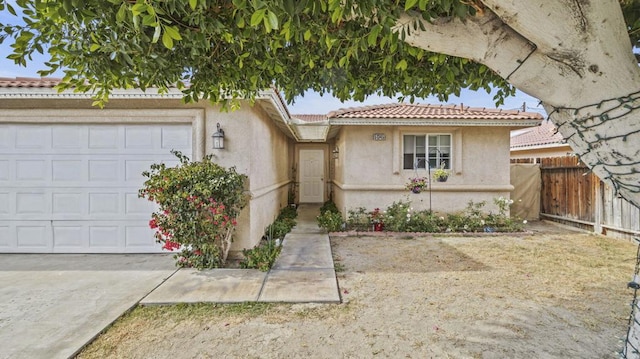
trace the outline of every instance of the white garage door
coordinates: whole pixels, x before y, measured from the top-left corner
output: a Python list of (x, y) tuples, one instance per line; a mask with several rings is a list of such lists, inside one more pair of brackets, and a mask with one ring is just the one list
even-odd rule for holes
[(178, 163), (169, 150), (176, 149), (191, 157), (192, 130), (189, 124), (153, 124), (137, 125), (115, 124), (39, 124), (35, 125), (0, 124), (0, 252), (9, 253), (145, 253), (162, 251), (147, 224), (155, 205), (137, 196), (145, 178), (140, 174), (156, 161), (170, 165)]

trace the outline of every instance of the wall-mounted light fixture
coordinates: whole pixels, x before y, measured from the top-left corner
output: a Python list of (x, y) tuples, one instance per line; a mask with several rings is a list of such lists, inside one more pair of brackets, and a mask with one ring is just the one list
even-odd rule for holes
[(334, 159), (338, 159), (339, 155), (339, 147), (337, 146), (336, 145), (332, 152), (332, 155)]
[(213, 148), (216, 149), (224, 149), (224, 130), (222, 130), (220, 125), (221, 124), (217, 123), (217, 130), (212, 136), (213, 144)]

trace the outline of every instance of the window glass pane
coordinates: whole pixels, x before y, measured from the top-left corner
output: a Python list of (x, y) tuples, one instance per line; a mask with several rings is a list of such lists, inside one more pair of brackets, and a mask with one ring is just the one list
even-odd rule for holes
[(413, 154), (414, 152), (415, 138), (415, 136), (411, 135), (405, 135), (404, 138), (404, 154)]
[(439, 137), (440, 143), (438, 144), (442, 147), (446, 146), (450, 146), (451, 140), (451, 136), (449, 135), (440, 135)]
[(403, 163), (403, 169), (413, 169), (413, 154), (404, 154)]

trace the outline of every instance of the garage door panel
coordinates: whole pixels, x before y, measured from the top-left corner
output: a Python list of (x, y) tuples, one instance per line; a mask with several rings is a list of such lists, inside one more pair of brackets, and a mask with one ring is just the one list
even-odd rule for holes
[[(132, 224), (125, 227), (125, 237), (127, 252), (161, 252), (162, 250), (161, 245), (155, 242), (154, 231), (147, 226), (136, 224)], [(151, 238), (151, 241), (148, 239)]]
[(13, 134), (13, 127), (7, 126), (0, 126), (0, 149), (6, 149), (13, 148), (14, 144), (13, 140), (15, 136)]
[(97, 217), (101, 215), (117, 215), (121, 212), (120, 207), (120, 194), (117, 192), (93, 192), (88, 194), (89, 200), (89, 215)]
[(40, 215), (45, 214), (50, 211), (48, 201), (49, 203), (47, 194), (43, 192), (39, 193), (25, 192), (17, 192), (15, 195), (15, 213), (17, 216), (24, 215), (34, 215), (32, 214)]
[(15, 239), (15, 235), (12, 235), (12, 228), (9, 223), (0, 222), (0, 251), (5, 251), (8, 249), (16, 247)]
[(100, 160), (94, 159), (89, 161), (88, 172), (88, 177), (90, 182), (117, 182), (121, 176), (120, 171), (120, 161), (116, 160)]
[(4, 181), (8, 181), (10, 178), (10, 162), (7, 160), (0, 160), (0, 182)]
[(131, 192), (125, 194), (125, 214), (129, 216), (130, 215), (146, 216), (149, 217), (149, 214), (156, 210), (158, 207), (155, 203), (139, 197), (137, 192)]
[(125, 129), (125, 149), (154, 149), (160, 146), (156, 144), (160, 138), (159, 134), (160, 128), (150, 128), (146, 126), (130, 126)]
[(10, 203), (11, 194), (8, 192), (0, 192), (0, 216), (4, 214), (4, 215), (8, 215), (10, 212)]
[(87, 173), (85, 161), (77, 159), (73, 160), (67, 159), (61, 159), (59, 160), (52, 160), (51, 165), (52, 181), (56, 182), (71, 181), (86, 181), (87, 177)]
[(190, 128), (178, 127), (166, 127), (162, 128), (161, 137), (161, 148), (166, 150), (179, 149), (187, 149), (191, 147), (191, 139)]
[(62, 215), (69, 216), (67, 215), (77, 216), (81, 215), (86, 212), (84, 209), (84, 197), (83, 193), (79, 192), (72, 193), (52, 193), (52, 218), (54, 218), (58, 215)]
[(119, 128), (115, 126), (93, 126), (88, 129), (88, 149), (109, 149), (116, 150), (121, 147), (119, 140)]
[(42, 126), (17, 126), (15, 129), (15, 148), (19, 149), (42, 150), (50, 147), (51, 129), (50, 127)]
[(57, 126), (52, 128), (52, 149), (80, 149), (86, 146), (87, 140), (87, 129), (83, 127), (73, 126)]
[(161, 252), (161, 246), (155, 242), (154, 233), (148, 226), (151, 213), (158, 208), (154, 203), (137, 197), (146, 178), (141, 175), (154, 163), (163, 162), (170, 167), (179, 163), (169, 150), (175, 149), (191, 157), (192, 125), (157, 124), (141, 125), (111, 124), (102, 125), (88, 124), (0, 124), (0, 146), (0, 252), (8, 253), (23, 252), (98, 253), (138, 253)]
[(45, 181), (49, 180), (48, 171), (46, 170), (47, 166), (47, 162), (43, 160), (16, 160), (16, 180), (21, 181)]
[(89, 247), (86, 239), (88, 236), (87, 227), (80, 224), (66, 224), (62, 225), (56, 225), (53, 229), (53, 246), (58, 250), (69, 252), (85, 251)]

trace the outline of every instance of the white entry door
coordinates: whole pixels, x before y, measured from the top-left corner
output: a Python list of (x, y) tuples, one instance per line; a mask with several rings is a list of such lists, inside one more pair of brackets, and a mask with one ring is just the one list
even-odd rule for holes
[(302, 149), (299, 154), (300, 164), (299, 162), (300, 172), (300, 196), (299, 201), (302, 203), (320, 203), (324, 202), (324, 190), (325, 186), (324, 177), (324, 151), (321, 149)]

